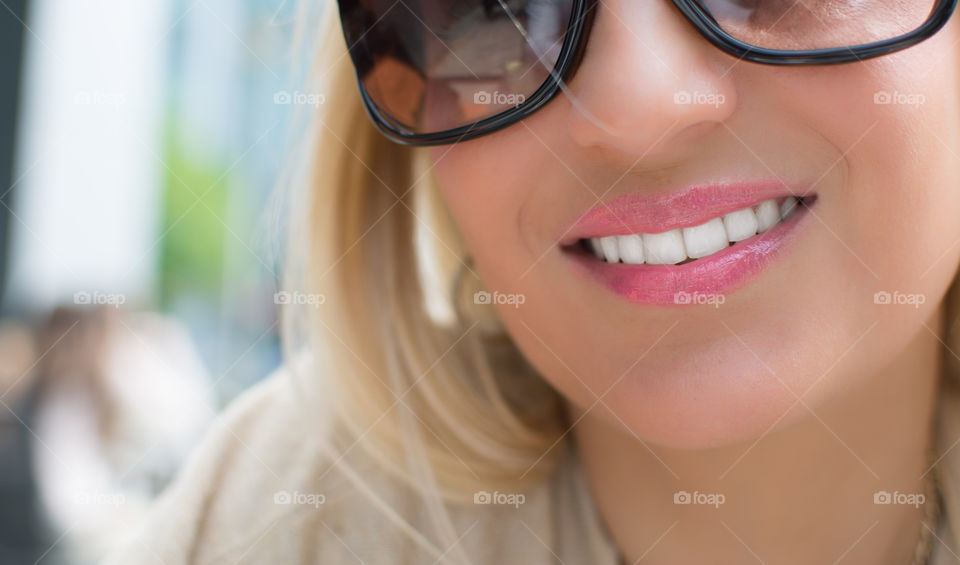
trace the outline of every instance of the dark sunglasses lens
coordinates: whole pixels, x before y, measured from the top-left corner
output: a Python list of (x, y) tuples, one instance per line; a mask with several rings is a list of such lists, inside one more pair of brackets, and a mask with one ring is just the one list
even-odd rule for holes
[(524, 102), (546, 82), (560, 55), (571, 16), (572, 0), (340, 0), (340, 13), (347, 45), (363, 86), (379, 111), (396, 126), (416, 134), (434, 133), (469, 125), (508, 110)]
[(931, 16), (936, 0), (868, 0), (862, 1), (840, 0), (695, 0), (699, 5), (712, 16), (720, 28), (730, 35), (750, 45), (771, 49), (793, 51), (857, 46), (878, 41), (889, 40), (914, 31), (921, 27)]

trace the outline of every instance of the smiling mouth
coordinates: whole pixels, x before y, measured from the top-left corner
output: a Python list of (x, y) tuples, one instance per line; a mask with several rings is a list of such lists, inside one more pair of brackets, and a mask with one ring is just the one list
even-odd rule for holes
[(751, 206), (714, 218), (695, 226), (671, 230), (661, 233), (639, 233), (579, 239), (569, 250), (590, 253), (599, 260), (606, 263), (661, 265), (685, 265), (721, 252), (735, 245), (748, 242), (794, 216), (807, 210), (817, 198), (815, 194), (806, 196), (791, 196), (769, 199), (755, 206)]

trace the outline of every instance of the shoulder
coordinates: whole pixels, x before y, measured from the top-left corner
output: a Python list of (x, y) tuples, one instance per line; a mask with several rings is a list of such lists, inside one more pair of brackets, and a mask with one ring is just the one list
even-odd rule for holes
[[(434, 562), (442, 552), (423, 532), (428, 522), (420, 496), (367, 455), (357, 443), (333, 442), (331, 422), (324, 417), (322, 404), (313, 404), (288, 370), (282, 368), (235, 399), (214, 422), (184, 468), (156, 502), (145, 523), (106, 560), (107, 565), (159, 562), (169, 565), (228, 563), (340, 563), (361, 561), (369, 564)], [(327, 447), (334, 443), (341, 444), (336, 452)]]
[[(614, 555), (593, 514), (592, 505), (575, 465), (565, 464), (553, 477), (524, 493), (478, 493), (474, 504), (457, 505), (438, 503), (395, 478), (353, 442), (335, 452), (325, 449), (330, 429), (287, 371), (282, 369), (239, 397), (218, 418), (187, 465), (156, 504), (147, 523), (108, 560), (107, 564), (161, 562), (167, 565), (221, 563), (330, 563), (405, 564), (437, 562), (468, 554), (480, 562), (521, 562), (533, 565), (553, 563), (557, 554), (569, 562), (615, 563)], [(437, 508), (445, 515), (438, 527)]]
[[(214, 422), (178, 476), (157, 501), (145, 524), (108, 559), (107, 563), (134, 563), (159, 560), (170, 565), (181, 563), (215, 563), (248, 552), (255, 540), (262, 540), (271, 530), (301, 519), (298, 515), (306, 508), (315, 508), (322, 493), (311, 491), (321, 473), (330, 466), (320, 448), (324, 421), (310, 413), (309, 407), (299, 401), (297, 388), (289, 372), (281, 368), (234, 400)], [(330, 488), (338, 488), (338, 478), (333, 476), (324, 481)]]

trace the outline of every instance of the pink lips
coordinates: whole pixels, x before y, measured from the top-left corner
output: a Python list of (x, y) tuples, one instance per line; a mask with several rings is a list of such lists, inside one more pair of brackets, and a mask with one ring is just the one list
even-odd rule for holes
[(811, 193), (788, 187), (778, 180), (753, 183), (723, 184), (691, 187), (681, 191), (659, 195), (644, 195), (633, 193), (622, 196), (609, 203), (598, 205), (581, 216), (559, 239), (562, 245), (570, 245), (582, 238), (600, 237), (638, 233), (661, 233), (674, 229), (697, 226), (713, 218), (752, 206), (773, 198), (792, 196), (804, 196)]
[[(757, 275), (772, 261), (807, 214), (804, 206), (798, 206), (797, 212), (768, 231), (732, 245), (728, 248), (712, 255), (680, 265), (660, 265), (607, 263), (586, 252), (572, 251), (568, 254), (574, 261), (574, 269), (597, 280), (613, 292), (632, 302), (657, 305), (716, 303)], [(630, 194), (621, 197), (606, 205), (601, 204), (581, 216), (560, 241), (569, 250), (580, 239), (637, 233), (656, 233), (699, 225), (713, 218), (758, 204), (769, 199), (790, 196), (806, 196), (811, 193), (788, 189), (780, 180), (747, 184), (696, 186), (679, 192), (653, 196)]]

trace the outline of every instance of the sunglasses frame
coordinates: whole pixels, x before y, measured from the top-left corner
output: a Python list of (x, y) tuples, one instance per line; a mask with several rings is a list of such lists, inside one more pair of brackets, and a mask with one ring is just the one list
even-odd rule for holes
[[(558, 59), (548, 78), (532, 95), (519, 105), (465, 126), (429, 133), (415, 133), (380, 110), (370, 97), (358, 73), (357, 78), (364, 107), (378, 130), (397, 143), (414, 146), (427, 146), (449, 144), (476, 138), (512, 125), (537, 111), (549, 102), (560, 90), (560, 83), (570, 79), (582, 59), (592, 22), (599, 0), (572, 0), (571, 17)], [(831, 65), (856, 62), (889, 54), (911, 47), (931, 37), (945, 25), (955, 10), (959, 0), (936, 0), (928, 19), (917, 29), (890, 39), (852, 46), (805, 50), (776, 50), (750, 45), (726, 33), (696, 0), (671, 0), (675, 6), (706, 40), (722, 51), (738, 59), (756, 63), (779, 66)], [(341, 11), (351, 0), (338, 0)]]

